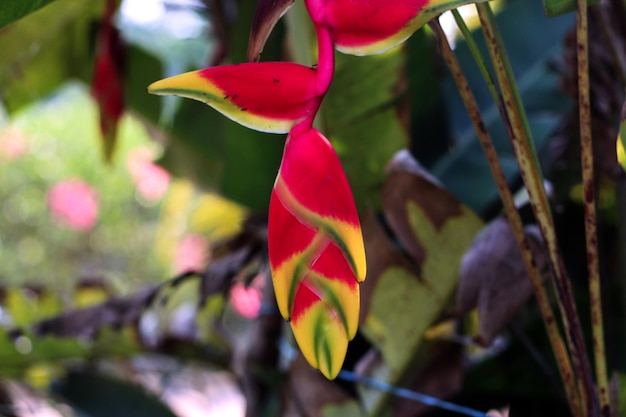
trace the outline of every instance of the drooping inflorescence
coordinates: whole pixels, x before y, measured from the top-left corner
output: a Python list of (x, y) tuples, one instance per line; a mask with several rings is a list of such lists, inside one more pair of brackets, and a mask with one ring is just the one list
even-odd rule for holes
[[(334, 71), (334, 49), (357, 55), (364, 55), (383, 52), (401, 43), (426, 22), (443, 11), (470, 2), (466, 0), (304, 0), (315, 28), (318, 42), (318, 65), (314, 68), (286, 62), (269, 62), (219, 66), (183, 74), (155, 82), (148, 89), (150, 93), (178, 95), (202, 101), (239, 123), (252, 129), (275, 133), (288, 133), (282, 161), (270, 200), (268, 231), (268, 245), (273, 284), (279, 309), (283, 317), (290, 321), (296, 341), (308, 362), (330, 379), (335, 378), (341, 369), (349, 342), (357, 332), (360, 300), (359, 283), (364, 281), (366, 273), (365, 251), (358, 214), (347, 179), (338, 157), (329, 141), (313, 125), (313, 120), (330, 85)], [(258, 0), (258, 8), (271, 27), (293, 1)], [(263, 47), (254, 42), (258, 50), (247, 55), (256, 57)], [(257, 34), (251, 33), (251, 45)]]

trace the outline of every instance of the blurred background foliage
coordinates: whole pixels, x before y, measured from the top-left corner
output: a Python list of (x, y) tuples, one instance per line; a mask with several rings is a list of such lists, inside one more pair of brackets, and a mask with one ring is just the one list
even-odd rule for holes
[[(0, 415), (145, 416), (244, 415), (325, 415), (446, 415), (368, 389), (326, 381), (302, 362), (274, 310), (265, 254), (265, 211), (284, 145), (282, 137), (247, 130), (195, 101), (148, 96), (145, 86), (158, 79), (192, 69), (244, 60), (255, 2), (243, 0), (122, 0), (114, 21), (125, 47), (112, 58), (120, 65), (124, 103), (111, 162), (105, 162), (97, 102), (90, 94), (94, 64), (99, 58), (98, 31), (105, 0), (9, 0), (0, 5), (0, 371)], [(370, 275), (363, 287), (361, 331), (349, 350), (346, 368), (483, 409), (511, 405), (522, 415), (553, 415), (568, 412), (538, 313), (527, 292), (520, 290), (487, 317), (476, 318), (476, 301), (460, 320), (455, 302), (461, 261), (478, 230), (499, 215), (500, 205), (489, 170), (462, 103), (437, 53), (430, 30), (424, 27), (403, 46), (379, 56), (357, 58), (338, 54), (335, 78), (316, 123), (329, 137), (341, 158), (362, 212)], [(580, 184), (568, 80), (572, 80), (571, 43), (572, 13), (548, 19), (539, 0), (495, 1), (499, 20), (554, 198), (561, 239), (580, 303), (586, 305)], [(614, 140), (609, 127), (618, 114), (624, 88), (610, 82), (600, 108), (606, 110), (606, 145), (601, 150), (604, 178), (601, 184), (602, 234), (608, 283), (608, 323), (614, 330), (624, 326), (626, 292), (619, 257), (625, 235), (618, 216), (623, 208), (623, 172), (614, 170)], [(314, 63), (314, 38), (301, 1), (297, 1), (269, 38), (262, 59)], [(502, 123), (463, 41), (456, 39), (455, 51), (474, 90), (512, 189), (520, 186), (519, 174)], [(508, 271), (517, 261), (483, 254), (475, 286), (489, 302), (497, 299), (502, 275), (527, 280)], [(609, 362), (623, 373), (626, 369), (623, 331), (609, 330)], [(480, 335), (479, 320), (492, 326), (492, 345), (485, 347), (472, 341)], [(532, 222), (522, 191), (518, 200), (526, 221)], [(496, 236), (494, 246), (505, 247), (507, 236)], [(450, 16), (443, 16), (444, 26), (452, 28)], [(612, 74), (613, 69), (601, 67), (599, 73)]]
[[(2, 250), (0, 254), (1, 274), (5, 284), (13, 285), (33, 280), (66, 291), (73, 288), (75, 276), (110, 277), (116, 285), (132, 288), (148, 279), (157, 280), (168, 275), (169, 266), (165, 258), (144, 256), (153, 252), (161, 202), (147, 200), (135, 187), (126, 163), (133, 149), (149, 148), (150, 143), (142, 126), (130, 117), (122, 121), (118, 163), (112, 166), (103, 165), (101, 152), (97, 145), (100, 133), (94, 129), (98, 119), (95, 108), (84, 87), (74, 83), (65, 87), (46, 100), (27, 107), (11, 117), (10, 123), (6, 123), (2, 136), (4, 149), (3, 162), (0, 166), (2, 213), (0, 228), (2, 232)], [(78, 179), (91, 186), (97, 198), (95, 220), (75, 218), (79, 225), (67, 224), (51, 212), (46, 195), (56, 184)], [(81, 221), (87, 222), (83, 227)]]

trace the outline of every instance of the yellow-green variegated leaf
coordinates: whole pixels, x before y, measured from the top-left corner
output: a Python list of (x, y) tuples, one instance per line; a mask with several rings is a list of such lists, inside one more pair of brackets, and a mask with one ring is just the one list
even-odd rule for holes
[[(363, 223), (367, 252), (377, 254), (368, 261), (369, 277), (363, 286), (362, 301), (361, 333), (381, 352), (382, 361), (371, 366), (368, 373), (395, 385), (402, 382), (409, 372), (419, 368), (425, 353), (423, 349), (427, 344), (425, 333), (440, 317), (445, 308), (449, 306), (458, 283), (461, 260), (482, 225), (480, 218), (439, 185), (433, 177), (417, 167), (406, 151), (399, 154), (390, 165), (391, 170), (381, 192), (381, 200), (386, 221), (394, 237), (392, 241), (373, 216)], [(387, 402), (389, 394), (368, 391), (368, 415), (379, 415)], [(400, 251), (398, 244), (405, 250)]]

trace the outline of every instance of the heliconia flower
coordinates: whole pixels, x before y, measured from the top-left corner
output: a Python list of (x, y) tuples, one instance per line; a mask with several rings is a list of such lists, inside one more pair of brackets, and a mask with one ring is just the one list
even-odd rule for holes
[(221, 66), (185, 73), (155, 82), (147, 88), (150, 93), (165, 95), (176, 95), (201, 101), (211, 106), (231, 119), (247, 127), (261, 131), (275, 133), (286, 133), (298, 123), (315, 114), (319, 106), (324, 91), (318, 82), (316, 69), (296, 64), (284, 62), (265, 62)]
[[(359, 283), (365, 279), (366, 271), (364, 245), (357, 211), (348, 182), (337, 155), (328, 141), (312, 124), (323, 97), (329, 88), (334, 70), (334, 50), (329, 31), (318, 24), (316, 31), (319, 51), (317, 68), (282, 62), (252, 63), (214, 67), (179, 75), (153, 83), (147, 88), (150, 93), (179, 95), (204, 102), (238, 123), (256, 130), (275, 133), (288, 133), (283, 158), (270, 200), (268, 231), (268, 250), (274, 288), (279, 309), (285, 319), (290, 320), (295, 338), (306, 360), (330, 379), (337, 377), (345, 358), (348, 342), (356, 335), (360, 305)], [(282, 12), (291, 4), (292, 0), (272, 0)]]
[(291, 324), (297, 342), (307, 361), (331, 379), (337, 375), (344, 360), (348, 342), (357, 332), (359, 307), (359, 283), (365, 279), (365, 253), (358, 215), (348, 183), (338, 157), (327, 139), (313, 128), (296, 128), (287, 138), (283, 159), (270, 201), (268, 233), (270, 262), (277, 302), (281, 313)]
[(326, 26), (337, 49), (345, 53), (356, 55), (369, 55), (384, 52), (400, 44), (429, 21), (445, 11), (470, 3), (480, 2), (489, 0), (305, 0), (309, 12), (315, 24)]
[[(305, 0), (308, 11), (316, 27), (323, 27), (329, 31), (336, 49), (347, 54), (358, 55), (370, 55), (384, 52), (400, 44), (429, 21), (443, 12), (466, 4), (489, 1), (490, 0)], [(294, 0), (258, 0), (255, 16), (249, 39), (247, 59), (253, 61), (257, 60), (272, 29), (280, 18), (294, 2)]]

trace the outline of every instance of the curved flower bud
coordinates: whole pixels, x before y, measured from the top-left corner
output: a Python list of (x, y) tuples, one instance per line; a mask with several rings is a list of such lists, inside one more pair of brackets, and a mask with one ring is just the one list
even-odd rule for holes
[(345, 357), (348, 342), (357, 332), (359, 306), (359, 283), (365, 279), (365, 254), (358, 216), (349, 185), (337, 156), (330, 144), (316, 129), (296, 129), (288, 136), (282, 163), (270, 201), (269, 226), (269, 255), (277, 302), (284, 319), (290, 319), (296, 340), (306, 359), (331, 380), (337, 375)]
[(401, 43), (430, 20), (445, 11), (470, 3), (479, 2), (488, 0), (306, 0), (307, 7), (312, 18), (316, 24), (323, 24), (328, 28), (337, 49), (345, 53), (356, 55), (369, 55), (384, 52)]
[(221, 66), (185, 73), (155, 82), (147, 88), (150, 93), (162, 95), (175, 95), (194, 99), (204, 102), (238, 123), (255, 130), (273, 133), (286, 133), (294, 126), (308, 117), (312, 117), (317, 110), (323, 93), (318, 86), (316, 69), (296, 64), (283, 62), (265, 62)]
[(115, 146), (118, 126), (119, 121), (124, 111), (124, 94), (123, 79), (125, 63), (125, 48), (118, 31), (113, 23), (113, 19), (117, 4), (113, 1), (107, 1), (98, 36), (96, 57), (92, 76), (91, 93), (98, 105), (100, 121), (100, 128), (103, 144), (104, 155), (107, 162), (111, 162)]

